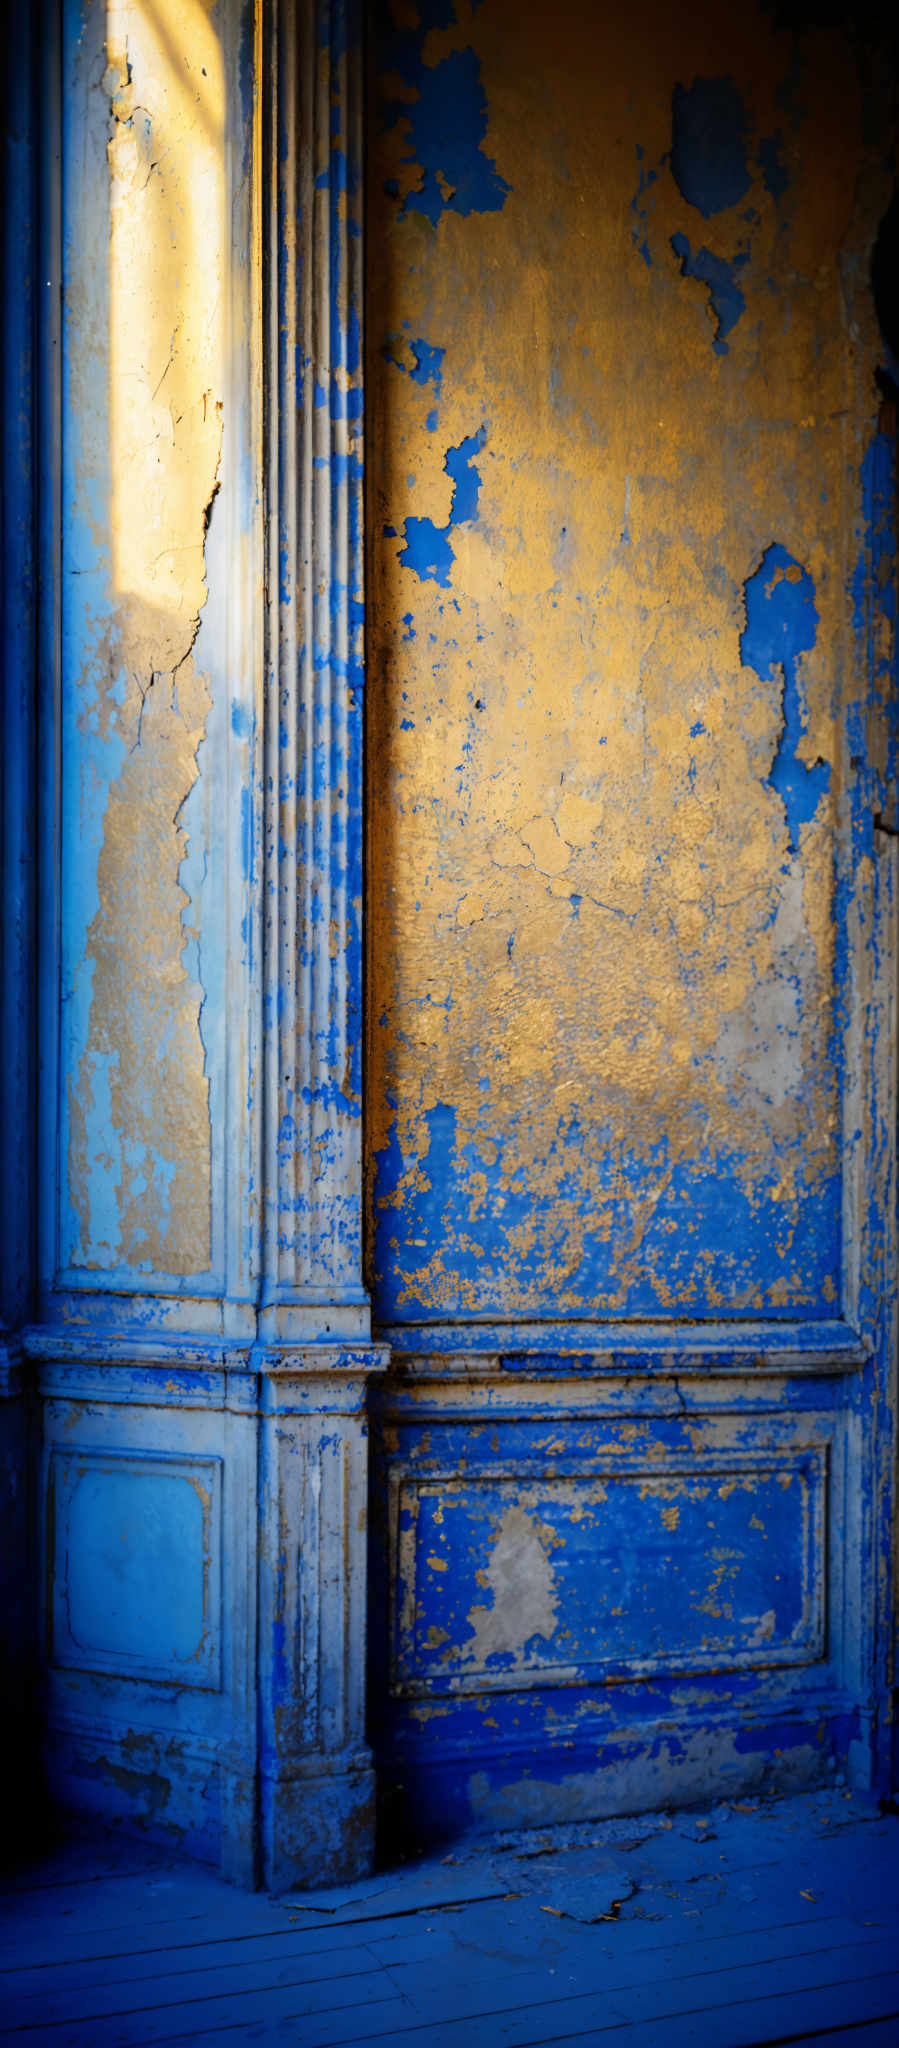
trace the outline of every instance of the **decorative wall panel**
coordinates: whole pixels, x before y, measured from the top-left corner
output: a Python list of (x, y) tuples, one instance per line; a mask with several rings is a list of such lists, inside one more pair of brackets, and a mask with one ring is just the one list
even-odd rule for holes
[(862, 1471), (860, 1438), (853, 1415), (862, 1379), (857, 1365), (795, 1375), (699, 1360), (680, 1373), (616, 1370), (606, 1358), (554, 1358), (554, 1372), (536, 1350), (528, 1359), (476, 1354), (400, 1360), (376, 1396), (376, 1454), (371, 1545), (377, 1623), (370, 1694), (385, 1807), (405, 1841), (437, 1839), (458, 1829), (588, 1817), (751, 1788), (808, 1783), (849, 1750), (861, 1780), (869, 1767), (859, 1706), (866, 1680), (863, 1598), (868, 1567), (855, 1505)]
[(410, 1695), (518, 1689), (539, 1684), (584, 1685), (610, 1678), (813, 1663), (824, 1653), (825, 1460), (821, 1451), (746, 1462), (734, 1460), (572, 1472), (538, 1479), (523, 1463), (517, 1475), (443, 1473), (426, 1480), (397, 1480), (393, 1683)]
[(52, 1520), (48, 1556), (52, 1610), (52, 1655), (54, 1663), (181, 1686), (218, 1689), (221, 1681), (221, 1546), (222, 1460), (57, 1450), (51, 1458), (48, 1512)]

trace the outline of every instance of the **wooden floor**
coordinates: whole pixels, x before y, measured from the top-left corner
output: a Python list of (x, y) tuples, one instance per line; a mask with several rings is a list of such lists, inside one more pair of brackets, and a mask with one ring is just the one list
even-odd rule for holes
[(32, 1868), (2, 1893), (2, 2038), (23, 2048), (111, 2048), (111, 2044), (278, 2042), (317, 2048), (373, 2042), (409, 2048), (526, 2048), (550, 2042), (635, 2048), (751, 2048), (788, 2041), (899, 2048), (899, 1821), (837, 1787), (827, 1793), (773, 1802), (748, 1801), (680, 1814), (497, 1837), (343, 1890), (276, 1901), (235, 1893), (206, 1873), (112, 1842), (73, 1845)]

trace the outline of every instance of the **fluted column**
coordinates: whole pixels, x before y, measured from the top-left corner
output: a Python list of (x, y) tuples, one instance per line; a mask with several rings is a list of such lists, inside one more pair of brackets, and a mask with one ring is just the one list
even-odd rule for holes
[(263, 1881), (273, 1888), (351, 1878), (369, 1868), (374, 1840), (374, 1776), (364, 1737), (366, 1448), (365, 1385), (387, 1356), (373, 1345), (361, 1261), (361, 990), (363, 623), (362, 480), (362, 207), (360, 10), (336, 0), (272, 1), (261, 63), (267, 104), (264, 288), (266, 331), (267, 640), (265, 775), (264, 1249), (257, 1352), (262, 1417), (260, 1551), (260, 1829)]
[(361, 755), (363, 717), (361, 51), (357, 6), (316, 0), (294, 7), (273, 2), (264, 71), (271, 95), (266, 222), (268, 579), (268, 646), (266, 762), (265, 1269), (260, 1325), (262, 1339), (322, 1342), (368, 1335), (369, 1317), (361, 1270)]

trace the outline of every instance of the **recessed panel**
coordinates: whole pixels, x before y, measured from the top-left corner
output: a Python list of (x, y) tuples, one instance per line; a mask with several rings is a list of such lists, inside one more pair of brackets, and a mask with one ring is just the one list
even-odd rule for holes
[(668, 1673), (812, 1662), (824, 1653), (824, 1456), (811, 1452), (742, 1464), (513, 1478), (491, 1476), (402, 1479), (397, 1490), (394, 1679), (399, 1692), (476, 1691)]
[(53, 1656), (57, 1663), (202, 1687), (217, 1687), (219, 1679), (220, 1589), (220, 1460), (141, 1457), (113, 1454), (56, 1452), (51, 1465), (51, 1570), (55, 1551), (53, 1586)]

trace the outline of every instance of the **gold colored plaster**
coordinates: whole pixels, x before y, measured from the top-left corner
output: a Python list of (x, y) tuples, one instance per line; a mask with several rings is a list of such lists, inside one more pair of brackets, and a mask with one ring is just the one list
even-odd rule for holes
[[(838, 260), (859, 146), (856, 98), (825, 36), (810, 35), (804, 121), (785, 138), (791, 184), (780, 212), (758, 173), (745, 202), (707, 224), (681, 198), (669, 170), (671, 90), (680, 79), (728, 74), (743, 82), (758, 134), (773, 130), (785, 47), (765, 13), (639, 8), (629, 16), (562, 3), (554, 13), (492, 0), (428, 42), (425, 61), (471, 43), (480, 60), (490, 120), (483, 148), (512, 189), (497, 213), (442, 213), (435, 231), (382, 193), (392, 177), (402, 198), (414, 182), (397, 126), (379, 142), (372, 181), (371, 398), (371, 1018), (371, 1046), (372, 1154), (387, 1145), (392, 1121), (404, 1161), (426, 1152), (425, 1114), (439, 1102), (454, 1106), (458, 1148), (502, 1142), (502, 1176), (491, 1196), (501, 1218), (504, 1186), (523, 1176), (541, 1202), (542, 1284), (534, 1294), (516, 1262), (534, 1234), (510, 1235), (505, 1271), (490, 1270), (491, 1299), (512, 1315), (534, 1312), (550, 1289), (561, 1313), (614, 1312), (640, 1275), (646, 1231), (672, 1174), (703, 1156), (735, 1159), (749, 1203), (758, 1203), (777, 1145), (777, 1208), (785, 1217), (763, 1292), (707, 1274), (699, 1241), (691, 1276), (673, 1291), (660, 1256), (653, 1275), (660, 1308), (685, 1314), (703, 1299), (727, 1312), (805, 1307), (802, 1279), (789, 1258), (798, 1209), (835, 1169), (839, 1099), (826, 1048), (833, 1001), (833, 844), (841, 777), (834, 695), (844, 664), (847, 559), (856, 507), (852, 483), (867, 422), (846, 426), (849, 361)], [(742, 586), (776, 538), (814, 577), (819, 635), (800, 667), (808, 720), (798, 757), (831, 764), (830, 788), (791, 857), (783, 802), (768, 781), (782, 729), (781, 683), (741, 666)], [(450, 588), (420, 579), (400, 560), (408, 517), (448, 518), (445, 453), (483, 426), (477, 522), (451, 528)], [(704, 285), (679, 276), (670, 237), (681, 230), (733, 261), (747, 244), (748, 207), (755, 209), (744, 315), (717, 356)], [(409, 1275), (400, 1308), (484, 1307), (476, 1272), (458, 1273), (460, 1245), (441, 1244)], [(586, 1241), (612, 1231), (614, 1200), (598, 1167), (600, 1150), (628, 1204), (629, 1225), (615, 1223), (614, 1278), (603, 1301), (585, 1300), (573, 1282)], [(385, 333), (422, 335), (445, 350), (437, 429), (425, 425), (435, 396), (377, 352)], [(652, 195), (652, 266), (631, 241), (638, 142), (659, 174)], [(449, 988), (453, 1006), (438, 1028), (422, 1027), (422, 997)], [(566, 1139), (563, 1109), (580, 1107), (590, 1138)], [(485, 1187), (474, 1179), (471, 1214), (484, 1219)], [(874, 363), (872, 326), (851, 345)]]

